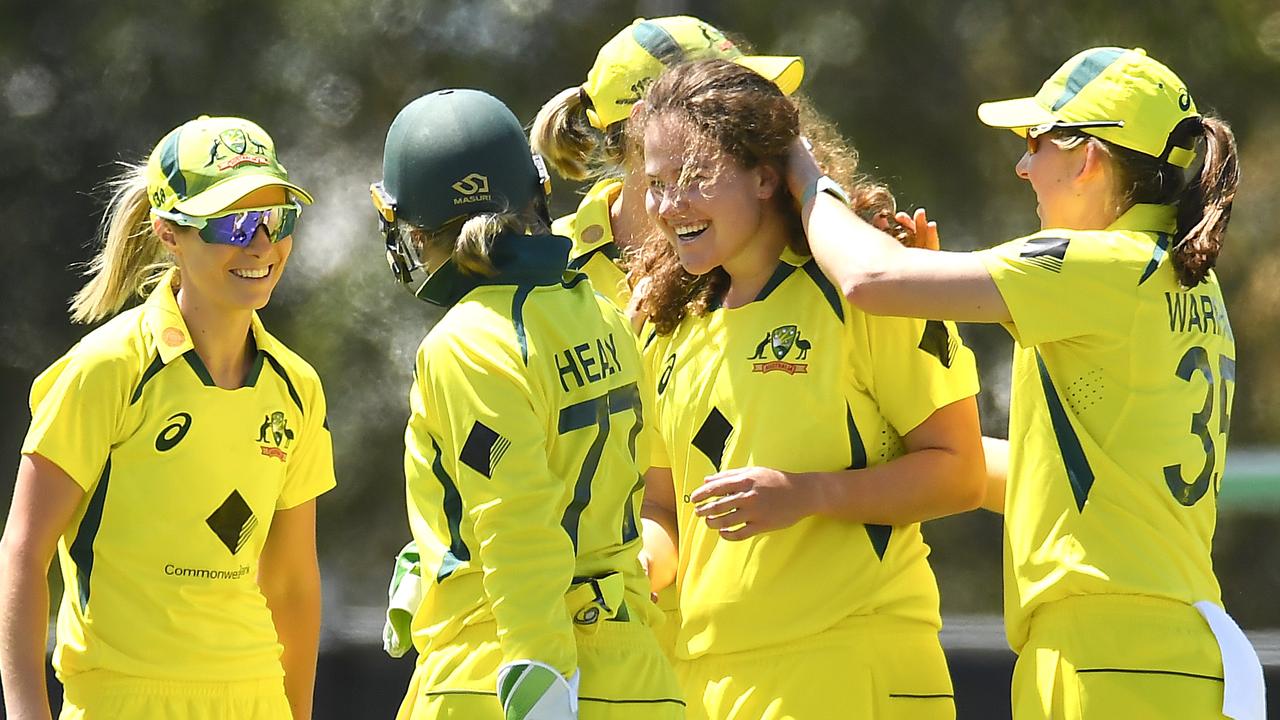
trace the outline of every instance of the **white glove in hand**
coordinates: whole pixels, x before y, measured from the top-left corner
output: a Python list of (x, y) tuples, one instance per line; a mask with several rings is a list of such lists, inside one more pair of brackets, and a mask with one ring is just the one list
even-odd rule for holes
[(530, 660), (523, 660), (506, 664), (501, 668), (497, 683), (497, 692), (506, 720), (577, 720), (579, 674), (575, 671), (568, 680), (552, 667), (544, 663)]

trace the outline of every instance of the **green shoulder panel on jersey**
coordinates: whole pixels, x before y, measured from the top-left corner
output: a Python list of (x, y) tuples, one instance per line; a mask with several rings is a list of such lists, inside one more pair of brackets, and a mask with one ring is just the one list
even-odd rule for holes
[[(846, 423), (848, 432), (850, 451), (850, 463), (847, 469), (865, 469), (868, 465), (867, 453), (859, 431), (853, 416), (852, 408), (846, 404)], [(864, 525), (868, 538), (877, 556), (882, 562), (893, 532), (893, 526), (869, 523)]]
[(822, 272), (815, 260), (811, 259), (804, 264), (803, 268), (806, 273), (818, 287), (829, 305), (841, 322), (845, 320), (845, 316), (842, 304), (843, 296)]
[(456, 485), (442, 464), (442, 452), (436, 440), (431, 438), (434, 455), (432, 470), (443, 490), (442, 507), (449, 527), (450, 539), (449, 549), (442, 559), (436, 578), (437, 584), (449, 577), (461, 563), (471, 559), (470, 551), (461, 537), (461, 525), (463, 513), (463, 505), (461, 495)]
[(207, 387), (215, 387), (216, 385), (205, 365), (200, 357), (196, 352), (194, 348), (184, 352), (182, 357), (201, 381)]
[(78, 596), (82, 613), (86, 610), (90, 597), (92, 571), (94, 563), (94, 544), (100, 528), (111, 469), (111, 458), (108, 457), (102, 473), (77, 530), (76, 537), (68, 551), (75, 565)]
[(301, 398), (298, 393), (294, 384), (288, 373), (280, 362), (269, 354), (265, 354), (266, 359), (277, 374), (283, 381), (290, 396), (300, 412), (305, 416), (306, 412)]
[(758, 302), (763, 301), (769, 297), (773, 291), (795, 272), (797, 267), (783, 260), (781, 260), (770, 278), (762, 288), (754, 301)]
[(161, 370), (166, 366), (163, 359), (158, 353), (144, 372), (130, 400), (130, 405), (135, 404), (140, 398), (143, 390), (147, 383)]
[(534, 289), (535, 285), (520, 285), (514, 291), (512, 301), (511, 320), (520, 350), (523, 362), (527, 365), (528, 361), (528, 348), (523, 316), (523, 306), (530, 292)]
[(1157, 239), (1153, 249), (1153, 253), (1138, 282), (1139, 287), (1146, 282), (1155, 272), (1166, 255), (1171, 239), (1170, 233), (1157, 233)]
[(1045, 395), (1051, 422), (1078, 510), (1082, 512), (1094, 481), (1094, 474), (1077, 435), (1064, 408), (1042, 357), (1037, 349), (1035, 355)]

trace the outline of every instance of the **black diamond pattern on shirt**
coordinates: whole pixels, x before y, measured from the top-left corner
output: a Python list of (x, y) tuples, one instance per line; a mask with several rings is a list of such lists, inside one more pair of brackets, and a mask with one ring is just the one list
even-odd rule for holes
[(722, 461), (728, 438), (734, 429), (732, 425), (718, 409), (713, 407), (709, 415), (693, 438), (693, 445), (711, 460), (716, 469), (720, 471)]
[(206, 523), (233, 555), (239, 552), (256, 527), (257, 519), (249, 506), (237, 490), (233, 490), (223, 503), (207, 518)]

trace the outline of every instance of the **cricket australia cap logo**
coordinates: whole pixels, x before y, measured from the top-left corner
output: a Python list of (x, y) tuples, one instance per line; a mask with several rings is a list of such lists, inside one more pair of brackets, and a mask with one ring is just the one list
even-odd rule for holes
[(208, 526), (233, 555), (239, 552), (252, 534), (257, 525), (258, 520), (247, 503), (237, 490), (233, 490), (223, 502), (205, 521)]
[[(779, 326), (768, 332), (757, 346), (754, 354), (747, 359), (762, 361), (753, 363), (753, 372), (767, 373), (775, 371), (785, 372), (789, 375), (808, 373), (808, 363), (787, 361), (789, 357), (795, 361), (805, 360), (812, 344), (800, 334), (797, 324)], [(772, 361), (766, 357), (766, 350), (773, 356)]]
[(230, 128), (221, 132), (214, 140), (211, 146), (209, 159), (205, 166), (216, 165), (218, 171), (223, 171), (246, 164), (265, 166), (270, 164), (267, 145), (253, 140), (242, 128)]
[(460, 196), (453, 199), (453, 204), (458, 205), (491, 200), (489, 181), (488, 176), (473, 172), (451, 185), (452, 189), (456, 191)]
[(264, 420), (260, 427), (257, 442), (261, 443), (261, 454), (265, 456), (274, 457), (283, 462), (287, 459), (286, 449), (290, 446), (295, 437), (294, 431), (288, 428), (285, 414), (279, 410), (264, 416)]

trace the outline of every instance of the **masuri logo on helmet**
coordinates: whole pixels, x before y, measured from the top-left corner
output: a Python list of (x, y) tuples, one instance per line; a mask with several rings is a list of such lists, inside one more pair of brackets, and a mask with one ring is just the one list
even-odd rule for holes
[(550, 185), (541, 159), (531, 153), (522, 125), (500, 100), (482, 91), (470, 89), (444, 89), (421, 97), (404, 106), (390, 126), (384, 147), (383, 180), (370, 186), (373, 203), (379, 213), (389, 263), (398, 281), (408, 284), (413, 281), (413, 272), (425, 268), (416, 247), (396, 229), (400, 219), (430, 233), (463, 218), (483, 213), (520, 212), (539, 199), (544, 201)]

